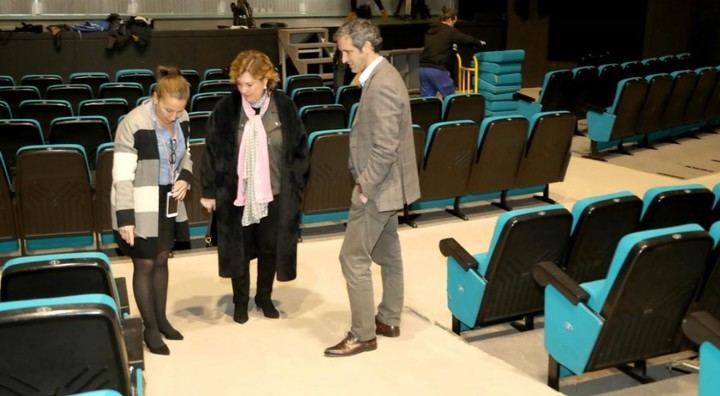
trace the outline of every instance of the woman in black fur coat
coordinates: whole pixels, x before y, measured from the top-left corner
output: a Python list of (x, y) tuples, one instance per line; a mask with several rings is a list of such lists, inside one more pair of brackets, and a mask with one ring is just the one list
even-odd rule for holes
[(308, 151), (305, 130), (294, 104), (284, 93), (274, 90), (279, 78), (269, 58), (262, 52), (251, 50), (241, 52), (230, 65), (230, 78), (235, 85), (232, 95), (221, 100), (216, 106), (210, 119), (202, 174), (203, 188), (201, 203), (206, 209), (215, 212), (220, 277), (232, 278), (234, 310), (233, 319), (240, 324), (248, 321), (249, 283), (249, 261), (258, 257), (258, 272), (255, 304), (267, 318), (278, 318), (279, 314), (271, 299), (273, 280), (277, 274), (277, 281), (290, 281), (296, 278), (296, 261), (301, 205), (308, 168)]

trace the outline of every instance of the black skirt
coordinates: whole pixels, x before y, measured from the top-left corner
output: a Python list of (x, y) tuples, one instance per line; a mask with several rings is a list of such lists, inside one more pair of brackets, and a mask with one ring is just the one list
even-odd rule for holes
[(168, 218), (166, 215), (166, 200), (167, 193), (171, 191), (171, 185), (160, 185), (159, 190), (158, 237), (142, 238), (136, 235), (134, 239), (134, 246), (130, 246), (122, 239), (117, 231), (114, 232), (116, 242), (123, 253), (131, 258), (154, 259), (160, 252), (173, 250), (172, 249), (176, 241), (189, 241), (189, 226), (187, 221), (181, 222), (176, 222), (176, 217)]

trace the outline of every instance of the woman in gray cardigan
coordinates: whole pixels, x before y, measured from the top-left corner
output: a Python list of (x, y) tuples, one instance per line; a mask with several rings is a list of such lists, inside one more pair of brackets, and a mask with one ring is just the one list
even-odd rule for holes
[(185, 108), (190, 92), (189, 85), (177, 69), (158, 66), (156, 87), (151, 98), (131, 111), (118, 126), (114, 147), (113, 184), (111, 192), (112, 218), (116, 241), (123, 252), (132, 258), (134, 295), (144, 323), (144, 340), (150, 352), (165, 355), (171, 353), (161, 337), (180, 341), (184, 336), (169, 323), (166, 314), (168, 279), (168, 256), (176, 240), (189, 240), (189, 231), (186, 212), (182, 201), (186, 195), (192, 175), (192, 164), (189, 151), (189, 118)]

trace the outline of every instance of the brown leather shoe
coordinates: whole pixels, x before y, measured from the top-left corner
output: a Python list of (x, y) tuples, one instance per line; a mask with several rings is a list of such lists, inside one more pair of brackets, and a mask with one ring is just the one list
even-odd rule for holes
[(377, 316), (375, 317), (376, 333), (377, 335), (381, 335), (387, 337), (398, 337), (400, 334), (400, 326), (394, 326), (388, 325), (379, 320)]
[(350, 356), (364, 352), (377, 349), (377, 343), (376, 338), (366, 341), (360, 341), (352, 332), (348, 332), (345, 338), (336, 345), (329, 348), (325, 349), (324, 354), (327, 357), (341, 357)]

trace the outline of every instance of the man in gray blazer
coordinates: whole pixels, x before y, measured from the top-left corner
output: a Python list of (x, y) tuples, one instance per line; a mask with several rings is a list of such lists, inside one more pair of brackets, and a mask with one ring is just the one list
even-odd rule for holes
[[(350, 136), (350, 150), (349, 167), (356, 184), (352, 194), (349, 218), (339, 258), (347, 285), (352, 316), (351, 330), (341, 342), (325, 350), (325, 356), (348, 356), (377, 349), (376, 334), (391, 337), (398, 337), (403, 300), (403, 266), (398, 231), (398, 210), (419, 198), (420, 194), (414, 149), (410, 107), (407, 89), (397, 70), (377, 52), (382, 41), (378, 28), (366, 20), (358, 19), (340, 27), (335, 36), (342, 59), (359, 76), (362, 93)], [(373, 261), (381, 266), (383, 297), (375, 315), (372, 280), (370, 267)]]

